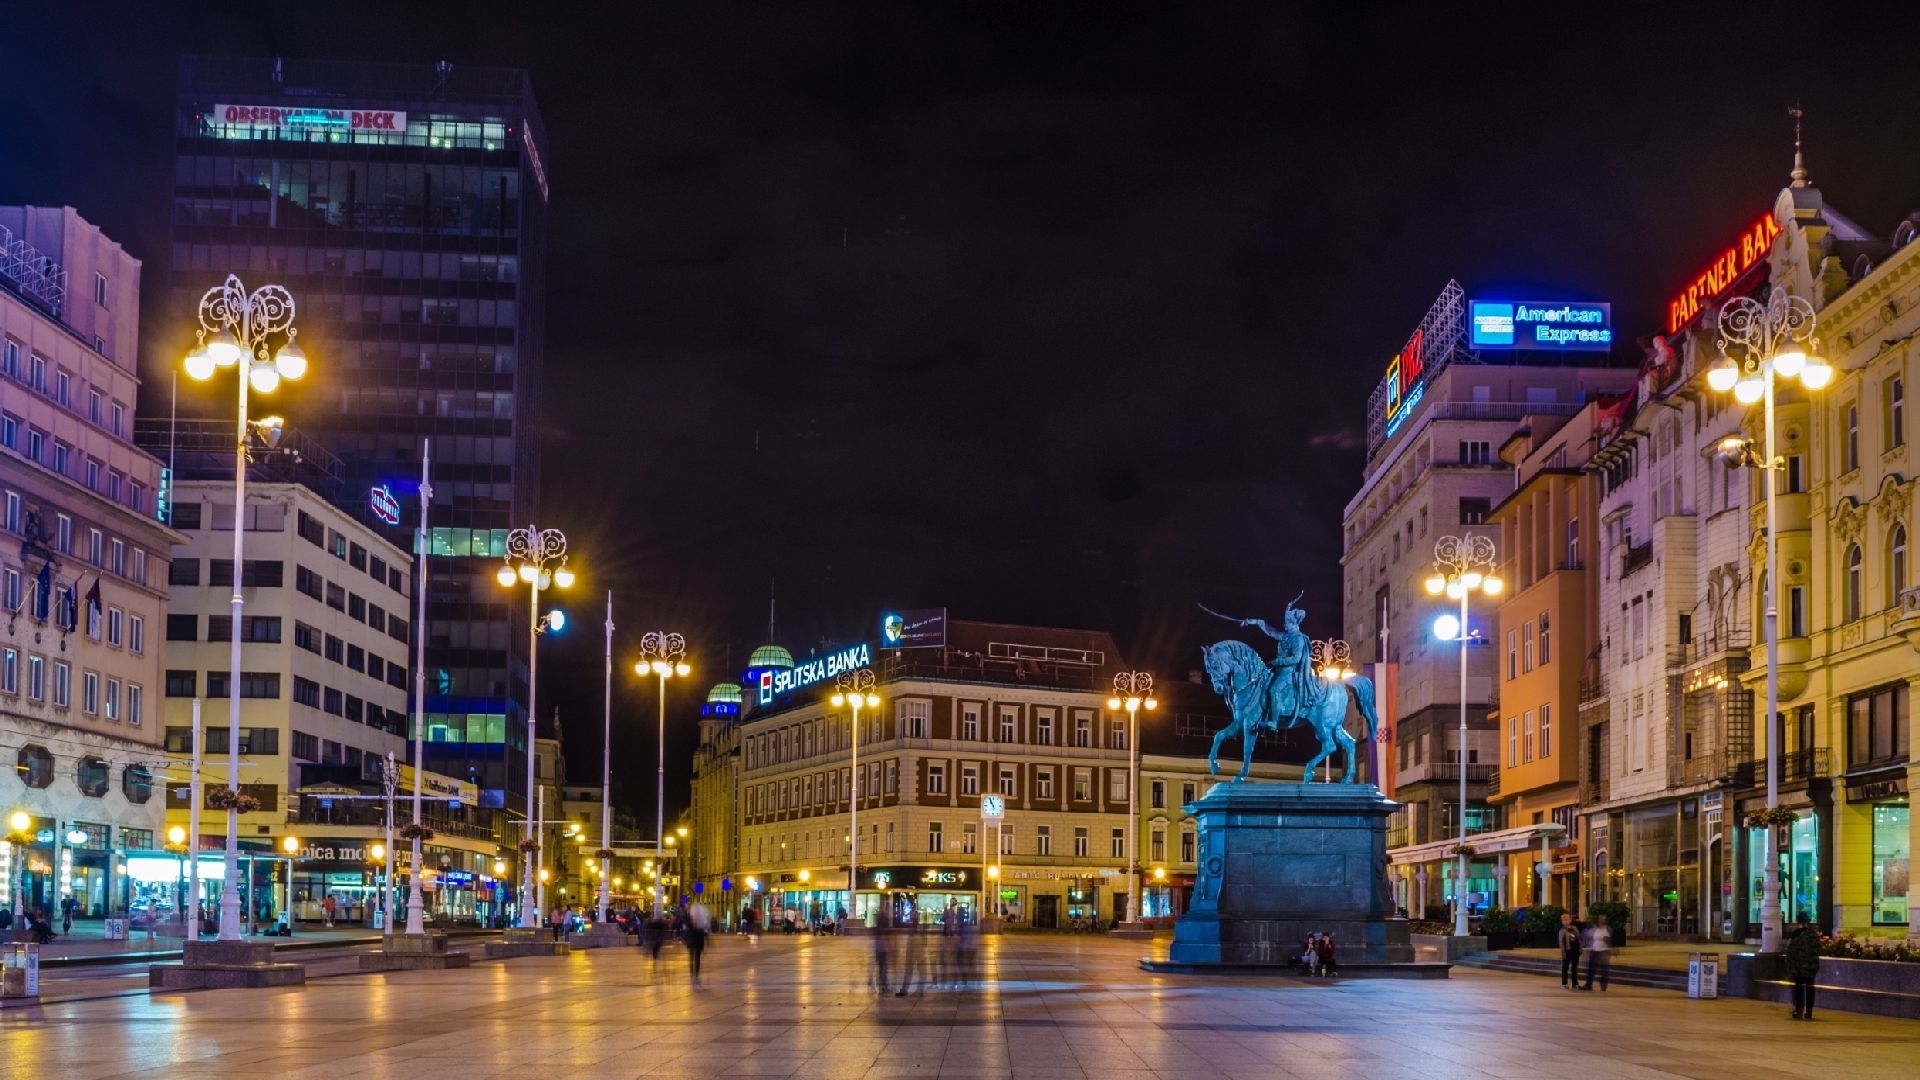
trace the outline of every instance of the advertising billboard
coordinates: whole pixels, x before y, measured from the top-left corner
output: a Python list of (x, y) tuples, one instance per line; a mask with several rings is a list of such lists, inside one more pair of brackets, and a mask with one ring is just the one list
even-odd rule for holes
[(881, 647), (888, 648), (940, 647), (946, 643), (947, 612), (946, 608), (891, 611), (883, 614), (881, 628)]
[(1469, 305), (1468, 346), (1478, 349), (1607, 350), (1614, 341), (1609, 303), (1472, 300)]

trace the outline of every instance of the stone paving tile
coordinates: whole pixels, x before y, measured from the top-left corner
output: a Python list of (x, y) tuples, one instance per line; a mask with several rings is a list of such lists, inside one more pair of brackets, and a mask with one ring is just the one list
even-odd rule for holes
[(657, 967), (631, 949), (480, 964), (465, 970), (326, 978), (297, 989), (121, 997), (0, 1013), (0, 1080), (269, 1077), (297, 1080), (553, 1080), (646, 1077), (991, 1078), (998, 1080), (1655, 1080), (1915, 1080), (1920, 1077), (1920, 1023), (1834, 1013), (1813, 1025), (1789, 1023), (1781, 1007), (1745, 1001), (1691, 1001), (1670, 992), (1621, 987), (1605, 995), (1567, 995), (1531, 976), (1464, 970), (1446, 982), (1237, 979), (1153, 975), (1137, 969), (1138, 948), (1089, 938), (1023, 936), (984, 944), (984, 971), (960, 985), (918, 986), (906, 997), (882, 996), (867, 985), (868, 952), (861, 940), (768, 937), (755, 947), (727, 938), (712, 946), (702, 984), (690, 982), (681, 953), (666, 952)]

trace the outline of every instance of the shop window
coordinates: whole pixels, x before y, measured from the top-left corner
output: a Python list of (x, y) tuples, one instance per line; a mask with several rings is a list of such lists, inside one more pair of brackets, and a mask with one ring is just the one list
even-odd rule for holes
[(154, 782), (152, 772), (145, 766), (134, 765), (126, 768), (122, 775), (122, 792), (128, 802), (137, 805), (144, 805), (152, 798)]
[(1910, 811), (1908, 805), (1876, 805), (1872, 807), (1873, 823), (1871, 863), (1872, 902), (1871, 919), (1875, 925), (1902, 925), (1908, 923), (1908, 890), (1910, 858)]
[(1850, 697), (1848, 703), (1847, 757), (1849, 769), (1882, 763), (1893, 764), (1906, 762), (1909, 743), (1908, 686), (1902, 682)]
[(30, 743), (19, 750), (17, 756), (17, 769), (22, 781), (27, 787), (43, 789), (48, 787), (53, 780), (54, 761), (53, 756), (45, 747)]

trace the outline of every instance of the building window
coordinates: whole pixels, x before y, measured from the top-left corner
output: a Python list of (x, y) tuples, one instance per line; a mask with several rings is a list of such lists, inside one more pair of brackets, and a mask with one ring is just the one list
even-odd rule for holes
[(980, 737), (980, 708), (976, 705), (964, 705), (962, 709), (961, 738), (968, 741), (978, 741)]
[(27, 666), (27, 696), (32, 700), (46, 700), (46, 660), (41, 656), (29, 654)]
[(978, 827), (976, 823), (963, 823), (961, 841), (961, 853), (967, 855), (978, 855)]
[(100, 704), (100, 677), (96, 672), (83, 672), (83, 689), (82, 704), (83, 712), (89, 715), (98, 715)]
[[(145, 766), (133, 765), (126, 768), (122, 775), (122, 793), (129, 803), (142, 806), (152, 798), (154, 781), (152, 772)], [(133, 846), (129, 840), (128, 846)]]
[(1907, 533), (1903, 524), (1896, 523), (1889, 532), (1888, 545), (1888, 579), (1886, 608), (1897, 608), (1900, 603), (1900, 594), (1906, 588), (1907, 576)]
[(1507, 721), (1507, 767), (1516, 768), (1519, 763), (1519, 716), (1510, 716)]
[(1507, 636), (1507, 679), (1510, 681), (1518, 677), (1518, 629), (1509, 629)]
[(999, 741), (1003, 743), (1013, 743), (1017, 741), (1017, 714), (1011, 710), (1002, 710), (999, 717)]
[(103, 701), (105, 717), (110, 720), (117, 720), (121, 719), (119, 704), (121, 691), (121, 684), (118, 679), (108, 678), (105, 682)]
[(928, 845), (927, 850), (931, 853), (943, 853), (944, 849), (943, 840), (943, 822), (933, 821), (928, 823)]
[(1086, 858), (1090, 856), (1090, 843), (1089, 828), (1082, 826), (1075, 826), (1073, 835), (1074, 849), (1074, 856), (1078, 858)]
[(1190, 781), (1186, 781), (1182, 783), (1182, 807), (1192, 804), (1196, 800), (1197, 794), (1197, 783)]
[(1044, 746), (1054, 746), (1055, 717), (1052, 711), (1036, 711), (1037, 744)]
[(1091, 788), (1092, 782), (1091, 769), (1086, 767), (1073, 767), (1073, 801), (1078, 802), (1092, 801)]
[(1805, 594), (1805, 586), (1793, 585), (1788, 588), (1788, 620), (1787, 637), (1807, 637)]
[(1490, 441), (1459, 441), (1458, 462), (1464, 465), (1488, 465), (1492, 459)]
[[(198, 684), (197, 671), (184, 669), (168, 669), (165, 674), (165, 692), (168, 697), (190, 698), (196, 696)], [(302, 680), (296, 679), (296, 685)]]
[(65, 661), (53, 661), (53, 687), (52, 704), (63, 709), (71, 706), (71, 665)]
[(1484, 525), (1491, 510), (1491, 501), (1486, 498), (1463, 498), (1458, 501), (1459, 523), (1463, 525)]
[(1110, 840), (1110, 857), (1116, 859), (1124, 859), (1126, 855), (1125, 842), (1125, 830), (1120, 828), (1111, 829)]
[(999, 768), (999, 789), (1002, 796), (1008, 798), (1017, 797), (1017, 779), (1015, 766), (1004, 765)]
[(1862, 578), (1863, 555), (1859, 544), (1850, 544), (1845, 554), (1844, 621), (1853, 621), (1861, 618), (1863, 613)]
[(1153, 779), (1150, 784), (1150, 809), (1164, 809), (1166, 796), (1166, 782), (1161, 779)]
[(1036, 830), (1036, 855), (1051, 856), (1051, 825), (1037, 825)]
[(1016, 854), (1015, 835), (1015, 829), (1013, 825), (1003, 823), (999, 828), (999, 853), (1004, 856), (1010, 856)]
[(1882, 763), (1903, 763), (1907, 761), (1909, 744), (1908, 685), (1902, 681), (1867, 693), (1850, 696), (1848, 702), (1847, 759), (1850, 769)]
[(1550, 613), (1542, 610), (1538, 622), (1539, 631), (1538, 644), (1538, 661), (1543, 666), (1551, 662), (1550, 650), (1551, 640)]
[(1532, 621), (1526, 621), (1521, 628), (1522, 658), (1522, 672), (1530, 672), (1534, 666), (1534, 625)]
[(1110, 721), (1110, 729), (1109, 748), (1116, 749), (1128, 749), (1128, 731), (1126, 718), (1116, 717)]
[(1551, 704), (1543, 704), (1539, 711), (1538, 747), (1540, 758), (1546, 758), (1552, 753), (1551, 732)]
[(1166, 830), (1164, 826), (1156, 824), (1152, 829), (1150, 842), (1149, 861), (1156, 863), (1164, 863), (1166, 856)]
[(1194, 829), (1182, 826), (1181, 841), (1180, 862), (1188, 864), (1194, 863), (1196, 858), (1196, 833)]
[(0, 692), (16, 695), (19, 691), (19, 667), (20, 653), (15, 647), (0, 648)]
[(1041, 801), (1051, 801), (1053, 797), (1053, 771), (1051, 766), (1036, 766), (1035, 774), (1036, 780), (1036, 798)]
[(1883, 382), (1883, 418), (1886, 446), (1890, 449), (1905, 445), (1904, 426), (1904, 378), (1899, 375), (1894, 375)]
[(928, 780), (928, 794), (944, 795), (946, 791), (946, 766), (941, 763), (929, 763), (927, 770)]
[(1535, 715), (1533, 710), (1528, 710), (1523, 714), (1522, 729), (1522, 762), (1528, 762), (1534, 761), (1535, 736)]
[(1109, 785), (1108, 802), (1114, 804), (1125, 803), (1128, 797), (1128, 773), (1121, 769), (1112, 769), (1108, 771), (1109, 779)]
[(979, 767), (972, 764), (963, 764), (960, 769), (960, 795), (977, 796), (979, 792)]
[(45, 747), (30, 743), (19, 750), (16, 757), (18, 775), (25, 786), (38, 789), (48, 788), (53, 780), (54, 758)]
[(1844, 422), (1842, 456), (1843, 472), (1851, 472), (1859, 467), (1859, 412), (1857, 404), (1849, 403), (1844, 410)]

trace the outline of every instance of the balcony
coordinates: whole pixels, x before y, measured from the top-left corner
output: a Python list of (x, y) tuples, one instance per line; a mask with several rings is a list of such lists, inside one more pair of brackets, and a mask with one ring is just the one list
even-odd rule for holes
[(1584, 664), (1578, 686), (1579, 702), (1583, 706), (1589, 703), (1603, 701), (1606, 696), (1606, 681), (1598, 652), (1588, 656)]
[[(1402, 772), (1416, 772), (1420, 774), (1412, 779), (1400, 782), (1402, 786), (1425, 782), (1459, 782), (1461, 774), (1461, 765), (1456, 762), (1431, 762)], [(1496, 773), (1495, 765), (1487, 763), (1468, 763), (1465, 767), (1467, 781), (1475, 783), (1485, 783)]]
[(1495, 768), (1488, 776), (1486, 782), (1486, 796), (1490, 800), (1499, 796), (1502, 789), (1502, 772)]
[[(1801, 784), (1828, 775), (1828, 748), (1798, 749), (1780, 756), (1779, 781), (1780, 785)], [(1731, 772), (1733, 786), (1742, 790), (1762, 788), (1766, 782), (1766, 761), (1741, 761)]]
[(1711, 784), (1723, 781), (1734, 775), (1736, 770), (1724, 754), (1715, 753), (1672, 761), (1669, 765), (1670, 783), (1676, 786)]
[(1696, 636), (1692, 641), (1672, 646), (1669, 651), (1669, 670), (1682, 670), (1704, 663), (1734, 659), (1739, 661), (1735, 674), (1746, 669), (1747, 654), (1751, 646), (1751, 634), (1744, 632), (1731, 632), (1714, 636)]
[(1622, 557), (1622, 565), (1621, 576), (1624, 577), (1651, 563), (1653, 556), (1653, 545), (1650, 540), (1639, 545), (1629, 548)]
[(1033, 659), (998, 658), (978, 654), (948, 664), (895, 657), (887, 660), (878, 673), (883, 681), (918, 679), (1040, 687), (1069, 690), (1102, 690), (1095, 668), (1084, 664)]

